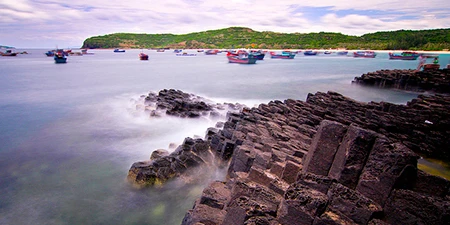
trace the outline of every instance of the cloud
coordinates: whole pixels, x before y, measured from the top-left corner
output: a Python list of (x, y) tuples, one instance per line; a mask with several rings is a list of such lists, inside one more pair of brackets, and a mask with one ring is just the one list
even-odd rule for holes
[[(75, 0), (64, 2), (53, 0), (0, 0), (0, 28), (3, 32), (0, 40), (0, 44), (22, 47), (54, 46), (55, 42), (61, 42), (65, 45), (72, 45), (81, 46), (84, 39), (93, 36), (119, 32), (162, 33), (182, 34), (229, 27), (234, 26), (244, 26), (260, 31), (270, 31), (291, 33), (298, 32), (339, 32), (352, 35), (360, 35), (366, 33), (387, 30), (446, 28), (450, 27), (450, 6), (446, 0), (435, 0), (423, 1), (411, 0), (406, 2), (397, 0), (362, 1), (310, 0), (285, 0), (281, 1), (261, 0), (257, 2), (246, 0), (216, 1), (208, 0), (170, 0), (160, 1), (138, 0), (95, 0), (87, 1)], [(34, 37), (34, 42), (29, 41), (26, 37)]]

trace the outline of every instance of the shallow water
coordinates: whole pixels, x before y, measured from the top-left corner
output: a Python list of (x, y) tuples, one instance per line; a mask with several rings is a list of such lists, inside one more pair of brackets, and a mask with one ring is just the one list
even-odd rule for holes
[[(252, 106), (272, 100), (296, 99), (305, 100), (308, 93), (336, 91), (359, 101), (386, 101), (403, 104), (418, 94), (364, 87), (350, 84), (353, 78), (367, 72), (383, 69), (415, 69), (417, 61), (389, 61), (387, 54), (380, 54), (374, 59), (358, 59), (347, 57), (322, 55), (309, 57), (301, 55), (292, 60), (266, 59), (254, 65), (244, 65), (228, 64), (223, 53), (215, 56), (199, 54), (195, 57), (177, 57), (171, 52), (158, 53), (150, 50), (143, 50), (150, 56), (148, 61), (138, 61), (138, 53), (142, 50), (128, 50), (124, 53), (114, 53), (110, 50), (88, 50), (95, 55), (70, 56), (67, 64), (54, 64), (53, 59), (44, 55), (47, 49), (26, 50), (31, 54), (14, 57), (0, 57), (0, 203), (0, 224), (179, 224), (187, 209), (191, 207), (207, 182), (184, 186), (174, 181), (162, 188), (134, 189), (126, 181), (126, 175), (132, 163), (148, 159), (152, 151), (160, 148), (167, 149), (170, 143), (180, 144), (185, 137), (204, 136), (206, 129), (215, 124), (218, 120), (204, 119), (150, 118), (146, 115), (135, 113), (135, 101), (150, 91), (173, 88), (205, 97), (216, 102), (237, 102)], [(225, 173), (219, 171), (210, 179), (221, 179)], [(450, 58), (446, 55), (441, 57), (441, 63)]]

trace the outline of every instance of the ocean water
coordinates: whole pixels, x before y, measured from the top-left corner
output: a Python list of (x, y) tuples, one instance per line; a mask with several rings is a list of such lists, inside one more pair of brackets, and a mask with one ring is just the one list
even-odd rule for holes
[[(93, 55), (69, 56), (67, 64), (55, 64), (52, 58), (44, 55), (47, 49), (25, 49), (29, 53), (12, 57), (0, 57), (0, 224), (180, 224), (185, 212), (192, 207), (194, 201), (211, 179), (223, 179), (224, 173), (219, 171), (203, 182), (187, 185), (173, 180), (163, 187), (139, 190), (132, 187), (126, 180), (126, 175), (132, 163), (149, 159), (151, 152), (157, 149), (168, 149), (170, 143), (181, 144), (185, 137), (203, 137), (207, 128), (213, 126), (219, 119), (181, 119), (169, 117), (151, 118), (135, 110), (136, 101), (151, 91), (173, 88), (198, 95), (216, 102), (243, 103), (250, 107), (273, 100), (296, 99), (305, 100), (308, 93), (335, 91), (360, 101), (386, 101), (403, 104), (418, 95), (413, 93), (365, 87), (350, 84), (353, 78), (362, 74), (382, 69), (415, 69), (419, 61), (389, 61), (387, 53), (380, 53), (374, 60), (332, 55), (304, 56), (300, 54), (293, 60), (272, 59), (268, 57), (254, 65), (228, 64), (224, 53), (216, 55), (206, 55), (199, 53), (194, 57), (178, 57), (171, 51), (161, 52), (142, 50), (150, 55), (148, 61), (139, 61), (138, 54), (141, 50), (128, 50), (124, 53), (114, 53), (110, 50), (89, 50)], [(441, 64), (446, 65), (450, 57), (441, 54)]]

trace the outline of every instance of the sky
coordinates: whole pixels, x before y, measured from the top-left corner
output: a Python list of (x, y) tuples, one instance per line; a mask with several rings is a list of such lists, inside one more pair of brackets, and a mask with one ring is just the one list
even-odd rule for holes
[(22, 48), (53, 48), (57, 46), (67, 48), (78, 48), (82, 46), (84, 40), (90, 37), (114, 33), (138, 33), (157, 34), (166, 33), (181, 34), (226, 28), (234, 26), (247, 27), (257, 31), (268, 31), (290, 33), (333, 32), (358, 36), (379, 31), (436, 29), (441, 28), (450, 28), (450, 2), (446, 0), (165, 0), (161, 1), (145, 0), (35, 0), (0, 0), (0, 45)]

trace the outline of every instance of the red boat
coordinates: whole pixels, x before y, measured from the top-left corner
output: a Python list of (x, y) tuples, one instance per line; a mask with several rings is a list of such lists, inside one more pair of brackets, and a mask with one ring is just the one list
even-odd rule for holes
[(376, 53), (373, 51), (356, 51), (358, 52), (354, 52), (354, 57), (370, 58), (374, 58), (376, 57)]
[(220, 50), (208, 50), (204, 52), (206, 55), (217, 55), (219, 51)]
[(148, 60), (148, 55), (144, 53), (140, 53), (139, 56), (140, 60)]
[(229, 63), (249, 64), (255, 64), (257, 60), (258, 60), (256, 56), (251, 54), (243, 55), (245, 54), (237, 55), (229, 52), (228, 51), (227, 56)]
[(389, 59), (391, 59), (396, 60), (394, 59), (403, 60), (416, 60), (420, 55), (420, 54), (416, 52), (412, 52), (406, 51), (407, 52), (403, 52), (399, 55), (400, 54), (395, 54), (390, 52), (389, 55)]

